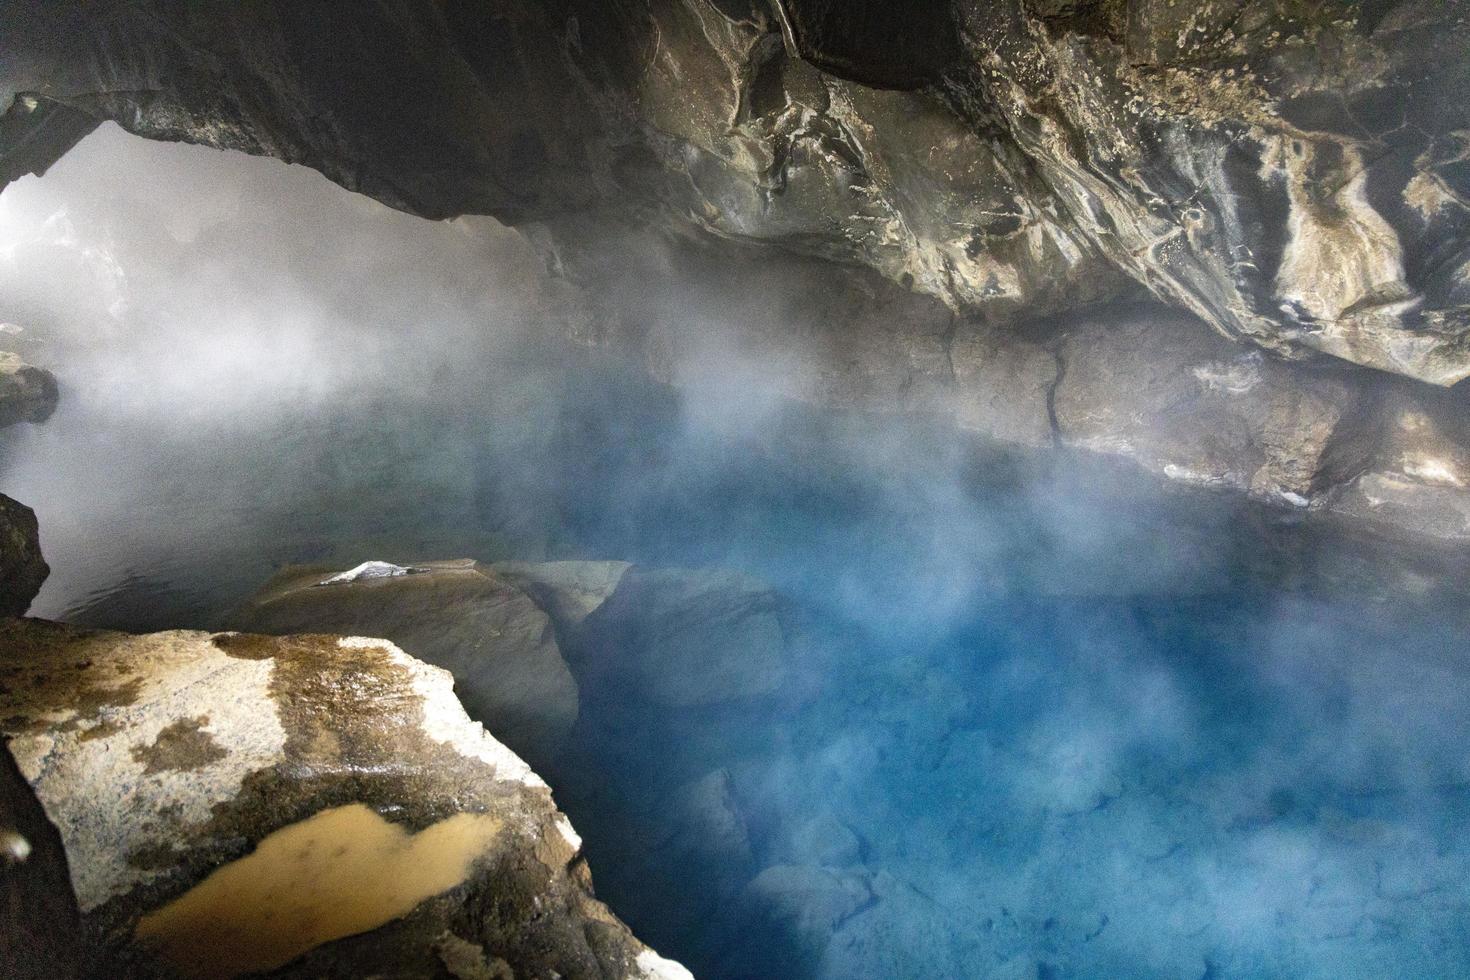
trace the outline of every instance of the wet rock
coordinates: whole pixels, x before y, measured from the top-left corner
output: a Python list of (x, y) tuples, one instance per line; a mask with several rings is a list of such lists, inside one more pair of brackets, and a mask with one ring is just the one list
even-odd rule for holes
[(960, 324), (950, 344), (950, 364), (953, 375), (952, 413), (958, 426), (1000, 442), (1033, 447), (1049, 447), (1055, 442), (1051, 416), (1051, 397), (1060, 375), (1060, 365), (1056, 355), (1032, 339), (976, 322)]
[(646, 569), (636, 567), (627, 571), (610, 597), (582, 623), (578, 670), (589, 688), (612, 682), (657, 704), (685, 707), (730, 702), (778, 694), (789, 677), (789, 659), (778, 597), (766, 584), (729, 570)]
[(746, 823), (735, 803), (728, 771), (718, 770), (678, 788), (669, 799), (666, 817), (671, 833), (665, 844), (674, 854), (696, 852), (703, 864), (713, 859), (720, 866), (733, 869), (736, 874), (751, 862), (751, 846)]
[(66, 980), (83, 976), (83, 945), (79, 914), (60, 837), (13, 760), (8, 747), (0, 746), (0, 908), (0, 963), (5, 963), (6, 975), (18, 980)]
[[(1337, 374), (1319, 366), (1331, 358), (1445, 387), (1470, 374), (1470, 170), (1467, 0), (1285, 5), (1268, 0), (1072, 2), (1029, 0), (923, 5), (898, 15), (878, 1), (602, 3), (578, 0), (504, 6), (398, 0), (366, 10), (310, 10), (277, 1), (186, 17), (169, 4), (108, 2), (86, 15), (30, 0), (7, 6), (0, 27), (16, 54), (0, 67), (0, 176), (42, 169), (102, 117), (142, 134), (272, 155), (316, 168), (346, 187), (426, 217), (485, 212), (527, 228), (554, 270), (583, 293), (549, 319), (574, 340), (631, 353), (659, 380), (797, 398), (828, 406), (948, 414), (962, 427), (1011, 444), (1070, 444), (1133, 456), (1162, 475), (1295, 503), (1357, 478), (1340, 514), (1405, 514), (1391, 523), (1455, 530), (1457, 504), (1440, 490), (1360, 465), (1358, 402), (1380, 386), (1373, 373)], [(1145, 292), (1241, 345), (1238, 350), (1150, 330), (1074, 331), (1064, 350), (1033, 335), (1028, 323)], [(721, 277), (744, 313), (712, 324), (680, 307), (683, 286)], [(672, 303), (628, 303), (652, 281), (679, 284)]]
[(1078, 230), (1153, 293), (1200, 316), (1224, 333), (1291, 355), (1309, 349), (1438, 384), (1451, 384), (1466, 373), (1465, 248), (1467, 220), (1460, 168), (1466, 79), (1454, 69), (1470, 48), (1463, 3), (1360, 5), (1335, 1), (1308, 10), (1259, 0), (1229, 0), (1202, 6), (1148, 0), (1119, 4), (1067, 4), (1035, 0), (1007, 0), (956, 7), (964, 65), (941, 81), (958, 111), (1002, 127), (1028, 157)]
[[(645, 948), (591, 894), (579, 840), (535, 773), (467, 716), (452, 694), (452, 678), (382, 640), (174, 632), (138, 636), (80, 630), (38, 621), (14, 620), (1, 624), (0, 717), (20, 769), (61, 833), (84, 922), (111, 976), (156, 976), (161, 959), (184, 976), (231, 975), (254, 968), (272, 976), (442, 976), (446, 968), (528, 976), (678, 978), (689, 974)], [(276, 909), (289, 909), (289, 928), (271, 920)]]
[[(657, 380), (711, 395), (768, 402), (780, 397), (822, 406), (869, 411), (942, 411), (950, 372), (946, 344), (954, 328), (954, 313), (937, 299), (914, 293), (865, 269), (850, 270), (841, 289), (833, 289), (831, 263), (803, 257), (777, 256), (767, 249), (730, 245), (718, 251), (684, 247), (677, 256), (652, 245), (667, 262), (662, 269), (647, 268), (645, 276), (672, 278), (681, 284), (674, 290), (654, 290), (651, 298), (618, 295), (619, 283), (628, 273), (614, 268), (587, 281), (590, 295), (616, 295), (616, 304), (648, 324), (646, 331), (611, 332), (596, 343), (613, 352), (627, 351)], [(690, 308), (730, 311), (718, 317), (688, 315)]]
[(16, 354), (0, 350), (0, 428), (23, 422), (40, 423), (46, 421), (54, 412), (59, 400), (59, 390), (57, 380), (51, 372), (27, 364)]
[[(470, 560), (418, 563), (414, 573), (320, 584), (341, 570), (314, 566), (288, 567), (266, 584), (247, 606), (230, 616), (231, 627), (269, 633), (332, 632), (385, 637), (420, 659), (452, 672), (465, 708), (513, 749), (541, 765), (556, 754), (579, 715), (578, 686), (563, 659), (546, 613), (518, 586), (489, 567)], [(561, 568), (562, 575), (558, 581), (578, 582), (576, 570)]]
[(818, 960), (841, 925), (876, 901), (868, 874), (856, 871), (843, 871), (807, 865), (775, 865), (764, 870), (747, 886), (741, 900), (751, 935), (767, 934), (779, 944), (776, 948), (794, 951), (808, 969)]
[(797, 864), (809, 864), (837, 868), (859, 864), (861, 857), (861, 841), (849, 826), (829, 811), (824, 811), (787, 830), (778, 842), (776, 852), (782, 861)]
[(1200, 330), (1196, 322), (1146, 309), (1104, 318), (1090, 318), (1069, 326), (1058, 350), (1063, 369), (1053, 397), (1058, 437), (1066, 445), (1132, 459), (1150, 471), (1191, 484), (1229, 488), (1304, 507), (1345, 462), (1332, 453), (1335, 440), (1346, 438), (1338, 431), (1357, 417), (1360, 393), (1352, 384), (1334, 373), (1311, 373), (1290, 367)]
[(32, 509), (0, 493), (0, 616), (23, 616), (51, 570), (41, 555), (37, 520)]
[(1419, 536), (1457, 542), (1470, 540), (1470, 417), (1463, 392), (1440, 393), (1396, 387), (1387, 394), (1377, 413), (1381, 425), (1371, 461), (1331, 502), (1332, 511), (1393, 531), (1407, 531)]

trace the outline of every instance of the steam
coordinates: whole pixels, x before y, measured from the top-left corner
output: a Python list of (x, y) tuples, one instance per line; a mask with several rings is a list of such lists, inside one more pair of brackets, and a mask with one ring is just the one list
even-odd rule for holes
[(947, 424), (804, 407), (823, 385), (831, 352), (793, 342), (779, 359), (733, 338), (805, 330), (816, 273), (756, 267), (741, 285), (683, 279), (668, 246), (634, 237), (600, 246), (609, 269), (629, 272), (601, 307), (636, 329), (668, 334), (663, 387), (572, 345), (576, 313), (526, 237), (485, 217), (428, 223), (344, 192), (313, 172), (264, 160), (136, 140), (107, 124), (39, 179), (22, 179), (0, 195), (0, 320), (21, 324), (27, 357), (59, 374), (64, 401), (50, 423), (0, 432), (0, 490), (37, 508), (53, 575), (32, 613), (119, 626), (205, 626), (285, 562), (580, 557), (744, 567), (846, 632), (808, 666), (822, 674), (824, 700), (801, 708), (801, 740), (736, 772), (735, 793), (768, 856), (820, 862), (794, 841), (800, 820), (828, 811), (863, 836), (866, 862), (896, 869), (922, 896), (888, 881), (862, 928), (918, 955), (953, 956), (952, 971), (977, 970), (974, 949), (1030, 956), (1056, 916), (1055, 960), (1094, 941), (1114, 975), (1335, 975), (1291, 948), (1292, 936), (1372, 937), (1375, 921), (1404, 919), (1395, 901), (1464, 880), (1463, 824), (1446, 801), (1470, 784), (1463, 596), (1451, 584), (1350, 542), (1280, 525), (1238, 499), (1160, 490), (1139, 475), (1078, 457), (1018, 457), (963, 442)]

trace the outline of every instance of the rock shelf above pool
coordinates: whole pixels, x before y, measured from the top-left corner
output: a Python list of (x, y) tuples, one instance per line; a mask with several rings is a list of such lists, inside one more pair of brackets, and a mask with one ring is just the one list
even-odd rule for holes
[[(227, 624), (233, 628), (262, 633), (350, 633), (385, 637), (420, 659), (453, 673), (468, 714), (494, 725), (495, 736), (537, 765), (555, 754), (578, 717), (579, 688), (561, 654), (548, 617), (526, 592), (489, 566), (465, 559), (401, 566), (375, 560), (347, 570), (318, 565), (290, 566), (277, 573)], [(415, 569), (414, 574), (351, 576), (367, 566)]]
[(544, 976), (675, 980), (689, 973), (643, 946), (593, 894), (580, 840), (536, 773), (468, 717), (453, 694), (450, 674), (411, 658), (388, 641), (323, 635), (279, 637), (182, 631), (140, 635), (81, 630), (36, 620), (0, 621), (0, 717), (15, 760), (61, 835), (87, 938), (105, 976), (142, 976), (169, 975), (223, 977), (267, 969), (272, 976)]

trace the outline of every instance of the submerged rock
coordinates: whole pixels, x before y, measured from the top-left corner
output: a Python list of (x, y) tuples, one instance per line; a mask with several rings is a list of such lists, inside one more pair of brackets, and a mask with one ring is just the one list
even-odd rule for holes
[(325, 632), (383, 636), (416, 657), (453, 673), (465, 709), (491, 727), (497, 738), (540, 765), (556, 754), (578, 716), (578, 686), (564, 660), (546, 613), (513, 581), (472, 560), (430, 562), (413, 567), (414, 573), (345, 577), (365, 567), (332, 575), (332, 569), (313, 566), (288, 567), (275, 576), (228, 624), (238, 629), (275, 634)]
[[(843, 924), (876, 901), (870, 876), (866, 871), (837, 869), (808, 865), (774, 865), (765, 869), (750, 882), (741, 897), (747, 929), (775, 949), (789, 950), (802, 960), (803, 973), (813, 974), (833, 936)], [(778, 974), (787, 964), (767, 960), (765, 965), (772, 975)], [(759, 963), (762, 958), (759, 948), (753, 958)]]
[(224, 977), (257, 970), (271, 976), (523, 976), (688, 978), (687, 972), (644, 947), (591, 893), (579, 841), (536, 773), (468, 718), (454, 697), (450, 675), (413, 659), (387, 641), (319, 635), (284, 637), (176, 632), (136, 636), (79, 630), (37, 620), (0, 623), (0, 716), (20, 769), (61, 833), (87, 935), (114, 976), (156, 975), (160, 962), (185, 977)]
[(599, 608), (616, 589), (623, 576), (633, 566), (623, 561), (567, 561), (533, 562), (508, 561), (491, 564), (490, 568), (496, 575), (526, 591), (549, 616), (559, 631), (574, 629)]
[(791, 827), (783, 827), (777, 842), (776, 855), (787, 862), (795, 864), (812, 864), (828, 867), (839, 868), (859, 864), (861, 859), (862, 844), (855, 832), (830, 810), (825, 810)]
[(0, 616), (22, 616), (40, 589), (50, 570), (40, 551), (38, 524), (34, 512), (28, 507), (0, 493)]
[(654, 703), (681, 707), (716, 704), (777, 695), (793, 677), (780, 601), (770, 586), (740, 573), (726, 570), (646, 569), (636, 567), (626, 571), (614, 592), (581, 624), (578, 668), (589, 684), (610, 683)]
[(720, 863), (738, 873), (753, 860), (748, 829), (735, 801), (729, 773), (723, 769), (711, 772), (674, 790), (667, 802), (668, 837), (661, 844), (677, 854), (695, 852), (716, 857)]

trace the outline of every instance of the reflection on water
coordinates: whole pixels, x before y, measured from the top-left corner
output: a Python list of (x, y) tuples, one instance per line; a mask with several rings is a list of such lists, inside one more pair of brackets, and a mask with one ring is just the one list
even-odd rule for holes
[[(1470, 975), (1470, 775), (1465, 603), (1458, 558), (1408, 558), (1382, 545), (1294, 525), (1230, 498), (1178, 494), (1082, 461), (1024, 462), (958, 446), (951, 433), (865, 417), (819, 419), (789, 408), (761, 435), (693, 424), (677, 395), (586, 366), (529, 377), (523, 365), (467, 402), (387, 404), (236, 441), (221, 432), (211, 454), (111, 430), (78, 410), (20, 438), (21, 459), (45, 446), (45, 467), (18, 468), (10, 491), (37, 503), (56, 575), (36, 612), (129, 629), (212, 624), (284, 562), (577, 556), (631, 559), (646, 566), (731, 566), (775, 584), (783, 607), (779, 634), (753, 633), (747, 671), (779, 671), (778, 683), (722, 679), (730, 654), (667, 662), (696, 674), (672, 686), (699, 696), (666, 698), (626, 669), (628, 633), (594, 616), (562, 644), (575, 670), (599, 662), (571, 748), (546, 774), (586, 842), (599, 893), (646, 941), (707, 977), (1444, 977)], [(161, 482), (118, 508), (103, 478), (141, 458)], [(64, 501), (34, 492), (59, 472), (83, 489)]]

